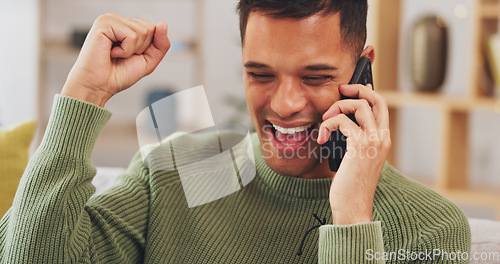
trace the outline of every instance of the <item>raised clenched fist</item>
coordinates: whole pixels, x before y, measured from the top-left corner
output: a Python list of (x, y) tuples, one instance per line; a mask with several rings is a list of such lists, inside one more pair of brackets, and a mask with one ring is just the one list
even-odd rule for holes
[(97, 19), (89, 33), (78, 58), (69, 75), (61, 94), (86, 101), (102, 106), (115, 94), (128, 88), (145, 76), (153, 72), (163, 58), (170, 47), (170, 42), (167, 36), (167, 24), (163, 23), (155, 24), (132, 18), (123, 17), (115, 14), (106, 14)]

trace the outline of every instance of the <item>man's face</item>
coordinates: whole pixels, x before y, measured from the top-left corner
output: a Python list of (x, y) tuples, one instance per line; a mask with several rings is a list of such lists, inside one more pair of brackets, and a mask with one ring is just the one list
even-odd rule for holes
[(249, 114), (258, 133), (264, 157), (272, 169), (280, 174), (306, 178), (332, 177), (332, 173), (328, 170), (328, 162), (320, 162), (320, 146), (316, 143), (318, 126), (322, 121), (322, 115), (340, 98), (339, 85), (348, 83), (354, 71), (355, 63), (352, 50), (343, 46), (340, 28), (340, 17), (339, 13), (326, 16), (316, 15), (302, 19), (275, 19), (258, 12), (252, 12), (249, 16), (243, 48), (244, 82)]

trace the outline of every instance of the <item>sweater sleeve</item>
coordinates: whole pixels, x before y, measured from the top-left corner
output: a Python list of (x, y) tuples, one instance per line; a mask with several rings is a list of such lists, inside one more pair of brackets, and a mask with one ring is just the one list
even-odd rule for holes
[(91, 154), (99, 133), (111, 116), (110, 112), (95, 105), (67, 97), (57, 95), (45, 135), (40, 146), (31, 159), (22, 177), (12, 206), (0, 222), (0, 263), (136, 263), (143, 255), (149, 204), (146, 170), (132, 166), (121, 178), (121, 184), (104, 194), (89, 200), (96, 188), (90, 183), (96, 172), (95, 168), (91, 163)]
[(460, 264), (469, 263), (471, 246), (471, 233), (468, 220), (462, 210), (454, 204), (446, 200), (436, 193), (431, 193), (422, 197), (423, 200), (429, 200), (436, 209), (426, 211), (422, 210), (417, 211), (417, 215), (420, 216), (419, 222), (419, 245), (416, 251), (421, 252), (426, 252), (427, 256), (420, 259), (418, 263), (458, 263)]
[(324, 225), (319, 228), (319, 242), (318, 259), (320, 264), (341, 263), (386, 263), (379, 255), (384, 251), (384, 247), (381, 224), (378, 220), (377, 222), (365, 223), (350, 225)]

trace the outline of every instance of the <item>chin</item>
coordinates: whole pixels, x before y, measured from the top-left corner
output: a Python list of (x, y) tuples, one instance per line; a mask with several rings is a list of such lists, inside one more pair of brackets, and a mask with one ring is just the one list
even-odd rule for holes
[(263, 155), (266, 161), (272, 170), (279, 174), (288, 176), (297, 177), (301, 177), (314, 171), (321, 163), (317, 157), (319, 157), (319, 153), (314, 154), (310, 157), (306, 155), (308, 151), (306, 151), (297, 157), (284, 157), (284, 153), (278, 153), (276, 149), (271, 150), (267, 149), (262, 149), (263, 153), (267, 153), (269, 155)]
[(268, 160), (267, 162), (271, 168), (277, 173), (282, 175), (300, 178), (314, 170), (315, 167), (319, 165), (319, 161), (307, 162), (294, 162), (296, 161), (291, 162), (285, 161)]

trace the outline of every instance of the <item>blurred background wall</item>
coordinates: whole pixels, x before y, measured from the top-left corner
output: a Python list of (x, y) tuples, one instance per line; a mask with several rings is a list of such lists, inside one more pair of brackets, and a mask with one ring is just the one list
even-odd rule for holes
[(12, 125), (24, 121), (38, 118), (38, 112), (37, 106), (39, 103), (38, 93), (39, 61), (39, 40), (40, 32), (38, 27), (39, 23), (39, 6), (37, 0), (25, 0), (21, 1), (9, 0), (3, 0), (0, 4), (0, 50), (1, 54), (0, 67), (0, 125)]
[[(500, 13), (498, 0), (417, 1), (409, 0), (369, 0), (368, 44), (374, 45), (377, 52), (374, 68), (376, 90), (386, 97), (390, 104), (394, 146), (389, 161), (410, 177), (434, 188), (458, 203), (472, 216), (500, 219), (500, 196), (494, 194), (500, 190), (500, 139), (500, 105), (485, 47), (487, 37), (497, 32)], [(93, 157), (96, 166), (125, 167), (138, 149), (135, 122), (136, 115), (155, 98), (204, 84), (215, 123), (236, 122), (251, 125), (246, 113), (242, 80), (241, 51), (237, 16), (235, 12), (236, 0), (221, 1), (211, 0), (149, 0), (145, 1), (123, 0), (21, 0), (3, 0), (0, 9), (0, 52), (0, 125), (9, 126), (31, 119), (39, 120), (39, 136), (34, 145), (38, 144), (48, 119), (54, 95), (60, 92), (67, 75), (78, 55), (81, 40), (99, 15), (110, 12), (155, 22), (166, 21), (169, 25), (169, 34), (173, 47), (155, 72), (126, 91), (112, 98), (106, 107), (114, 113), (112, 118), (99, 139)], [(443, 82), (434, 88), (423, 91), (416, 89), (411, 77), (415, 27), (421, 18), (429, 15), (440, 18), (447, 23), (448, 35), (446, 75)], [(176, 108), (179, 113), (196, 109), (195, 102), (184, 102)]]

